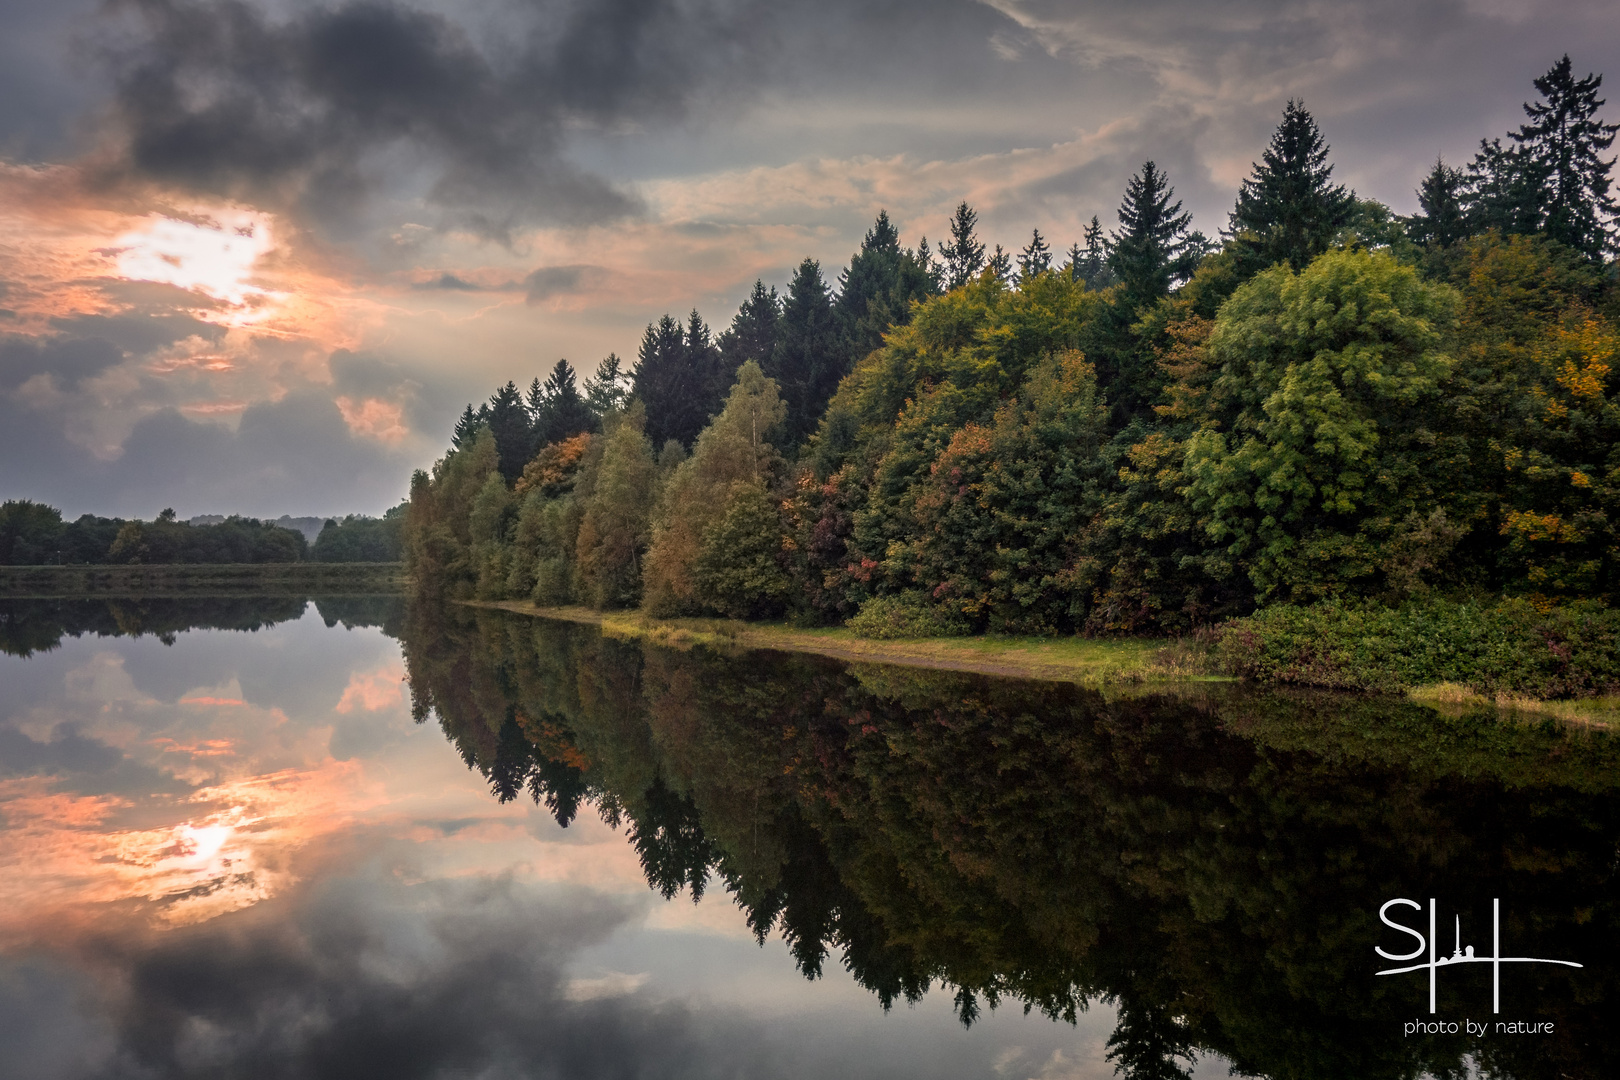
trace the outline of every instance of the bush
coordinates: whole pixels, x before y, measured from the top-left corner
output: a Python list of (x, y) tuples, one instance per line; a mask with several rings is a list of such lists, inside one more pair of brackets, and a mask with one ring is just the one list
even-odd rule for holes
[(1457, 683), (1485, 695), (1517, 694), (1546, 699), (1620, 693), (1620, 612), (1593, 601), (1579, 601), (1544, 611), (1522, 598), (1492, 603), (1422, 600), (1387, 608), (1327, 602), (1307, 607), (1281, 604), (1224, 624), (1217, 632), (1216, 655), (1222, 670), (1251, 679), (1344, 689), (1394, 691), (1440, 682)]
[(897, 595), (875, 597), (864, 602), (856, 614), (845, 624), (859, 636), (876, 639), (887, 639), (962, 636), (969, 633), (970, 627), (959, 614), (932, 603), (916, 592)]

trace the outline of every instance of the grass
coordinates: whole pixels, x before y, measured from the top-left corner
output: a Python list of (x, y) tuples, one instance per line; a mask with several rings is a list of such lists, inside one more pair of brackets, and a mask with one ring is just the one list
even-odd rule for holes
[(1197, 654), (1168, 646), (1163, 640), (1140, 638), (1100, 639), (997, 636), (873, 640), (861, 637), (845, 627), (801, 628), (782, 622), (747, 622), (723, 619), (652, 619), (638, 612), (599, 612), (585, 607), (541, 607), (528, 602), (478, 602), (473, 605), (597, 626), (607, 635), (678, 648), (695, 645), (804, 652), (842, 659), (1080, 683), (1085, 685), (1222, 679), (1205, 673)]
[[(877, 663), (1069, 682), (1090, 686), (1158, 685), (1166, 687), (1239, 680), (1221, 672), (1218, 652), (1199, 642), (1143, 638), (1050, 638), (992, 635), (969, 637), (875, 639), (861, 637), (847, 627), (803, 628), (780, 622), (748, 622), (724, 619), (654, 619), (635, 611), (600, 612), (584, 607), (542, 607), (526, 601), (470, 602), (474, 606), (596, 626), (610, 636), (676, 648), (769, 649), (817, 654), (853, 662)], [(1493, 708), (1505, 719), (1531, 723), (1547, 720), (1605, 729), (1620, 729), (1620, 696), (1595, 696), (1566, 700), (1549, 700), (1512, 692), (1483, 693), (1457, 682), (1433, 682), (1396, 689), (1410, 700), (1451, 715)], [(1340, 688), (1364, 694), (1367, 688)]]

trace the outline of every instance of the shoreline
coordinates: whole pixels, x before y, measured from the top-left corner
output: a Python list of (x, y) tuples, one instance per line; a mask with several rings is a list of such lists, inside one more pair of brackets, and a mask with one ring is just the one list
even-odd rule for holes
[(404, 593), (410, 585), (402, 563), (306, 563), (80, 564), (57, 566), (0, 566), (0, 599), (52, 599), (206, 595), (268, 595), (298, 592), (349, 593), (353, 594)]
[(636, 611), (600, 612), (580, 606), (544, 607), (528, 601), (460, 601), (464, 606), (596, 626), (607, 635), (678, 647), (700, 644), (806, 653), (842, 660), (1077, 683), (1088, 686), (1156, 682), (1197, 683), (1235, 683), (1234, 677), (1196, 673), (1161, 655), (1174, 652), (1173, 643), (1159, 639), (1137, 638), (1107, 639), (980, 636), (955, 638), (863, 639), (844, 627), (806, 629), (775, 622), (748, 622), (725, 619), (651, 619)]
[[(872, 663), (1074, 683), (1092, 688), (1110, 686), (1239, 684), (1246, 681), (1234, 676), (1208, 673), (1199, 656), (1169, 640), (1144, 638), (1096, 639), (993, 636), (877, 640), (858, 637), (845, 627), (795, 628), (784, 623), (695, 618), (656, 620), (635, 611), (600, 612), (581, 606), (545, 607), (529, 601), (466, 601), (462, 605), (597, 627), (607, 635), (680, 648), (698, 644), (807, 653), (857, 663)], [(1445, 714), (1491, 709), (1504, 719), (1520, 723), (1560, 723), (1603, 730), (1620, 730), (1620, 698), (1545, 700), (1513, 695), (1484, 696), (1459, 685), (1441, 683), (1408, 688), (1390, 698), (1418, 703)], [(1279, 690), (1299, 684), (1276, 684)]]

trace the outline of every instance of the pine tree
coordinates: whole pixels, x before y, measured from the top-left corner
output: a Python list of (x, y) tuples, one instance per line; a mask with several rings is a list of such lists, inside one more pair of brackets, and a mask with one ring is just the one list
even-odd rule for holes
[(683, 332), (682, 325), (667, 314), (656, 324), (649, 324), (638, 353), (638, 364), (633, 378), (634, 394), (643, 401), (647, 416), (646, 434), (655, 446), (672, 439), (689, 446), (723, 399), (722, 361), (699, 314), (694, 309)]
[(774, 350), (781, 316), (781, 301), (774, 287), (767, 289), (761, 280), (756, 279), (752, 292), (740, 307), (729, 328), (720, 336), (719, 345), (726, 366), (732, 370), (748, 360), (763, 364), (767, 363)]
[(1174, 193), (1165, 176), (1151, 159), (1130, 179), (1118, 214), (1123, 230), (1113, 235), (1109, 244), (1107, 266), (1124, 286), (1127, 304), (1136, 310), (1145, 307), (1168, 293), (1177, 262), (1182, 253), (1191, 214), (1182, 212), (1181, 201), (1172, 202)]
[(1080, 282), (1085, 280), (1084, 267), (1085, 254), (1078, 242), (1072, 244), (1067, 253), (1068, 261), (1065, 268), (1069, 275), (1071, 281)]
[(531, 389), (531, 397), (538, 397), (538, 408), (534, 408), (534, 427), (536, 448), (558, 442), (595, 428), (595, 416), (577, 389), (575, 372), (564, 358), (558, 361), (544, 384)]
[(1573, 79), (1570, 59), (1567, 53), (1543, 76), (1533, 81), (1543, 100), (1523, 105), (1530, 122), (1510, 135), (1519, 144), (1543, 181), (1542, 228), (1550, 237), (1599, 261), (1614, 245), (1614, 217), (1620, 208), (1610, 194), (1610, 170), (1616, 159), (1603, 160), (1601, 154), (1612, 145), (1620, 124), (1604, 124), (1594, 117), (1606, 100), (1597, 96), (1603, 77), (1591, 74), (1580, 80)]
[(1108, 264), (1108, 243), (1097, 216), (1093, 215), (1084, 233), (1085, 253), (1080, 276), (1091, 290), (1100, 290), (1113, 283), (1113, 276)]
[(497, 468), (508, 484), (515, 482), (532, 455), (534, 448), (534, 433), (530, 417), (522, 396), (513, 382), (509, 381), (489, 399), (486, 423), (494, 436), (497, 454)]
[(882, 345), (883, 334), (896, 325), (902, 325), (909, 321), (911, 302), (935, 294), (936, 288), (934, 278), (920, 258), (900, 246), (899, 237), (885, 211), (880, 211), (871, 230), (865, 236), (860, 250), (853, 255), (849, 265), (839, 278), (835, 308), (845, 340), (845, 350), (850, 364)]
[(452, 448), (457, 450), (470, 446), (482, 421), (469, 403), (455, 425), (451, 441)]
[(611, 353), (600, 362), (595, 375), (585, 381), (585, 398), (587, 405), (599, 420), (624, 410), (630, 395), (628, 385), (631, 379), (630, 375), (622, 371), (622, 361), (616, 354)]
[(964, 201), (957, 207), (950, 226), (951, 242), (940, 249), (940, 255), (944, 262), (945, 285), (947, 289), (956, 289), (977, 277), (985, 264), (985, 246), (977, 241), (975, 231), (977, 220), (977, 213)]
[(1503, 146), (1501, 138), (1483, 140), (1465, 175), (1467, 227), (1470, 233), (1477, 234), (1492, 230), (1505, 234), (1533, 234), (1539, 231), (1543, 218), (1544, 177), (1540, 165), (1520, 146)]
[(760, 365), (765, 373), (776, 382), (786, 406), (784, 447), (797, 446), (815, 427), (827, 403), (847, 369), (848, 356), (833, 305), (818, 262), (807, 258), (799, 266), (787, 289), (776, 346), (768, 365)]
[(1011, 279), (1012, 273), (1012, 259), (1011, 254), (1005, 251), (1000, 244), (996, 244), (993, 253), (987, 261), (987, 267), (998, 280), (1005, 282)]
[(1462, 171), (1448, 166), (1438, 157), (1434, 165), (1417, 190), (1420, 212), (1407, 220), (1407, 232), (1413, 241), (1432, 251), (1444, 249), (1469, 235), (1463, 199), (1466, 181)]
[(1036, 227), (1032, 232), (1032, 239), (1019, 255), (1018, 260), (1021, 281), (1026, 282), (1035, 276), (1050, 269), (1052, 261), (1052, 254), (1049, 246)]
[(1294, 100), (1287, 102), (1283, 119), (1249, 179), (1244, 181), (1230, 219), (1230, 229), (1244, 270), (1248, 273), (1286, 261), (1297, 273), (1331, 245), (1336, 233), (1348, 223), (1355, 209), (1355, 198), (1345, 187), (1331, 184), (1332, 167), (1327, 163), (1328, 149), (1311, 114)]

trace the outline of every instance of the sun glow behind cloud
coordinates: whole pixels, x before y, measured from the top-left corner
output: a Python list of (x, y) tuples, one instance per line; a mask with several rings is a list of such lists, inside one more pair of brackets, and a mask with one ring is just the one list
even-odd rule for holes
[(120, 236), (114, 243), (116, 272), (124, 279), (164, 283), (204, 294), (235, 306), (258, 306), (275, 295), (250, 282), (259, 260), (276, 247), (269, 215), (239, 209), (218, 211), (215, 218), (189, 221), (153, 214), (142, 227)]

